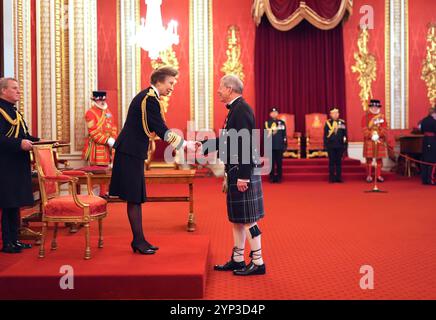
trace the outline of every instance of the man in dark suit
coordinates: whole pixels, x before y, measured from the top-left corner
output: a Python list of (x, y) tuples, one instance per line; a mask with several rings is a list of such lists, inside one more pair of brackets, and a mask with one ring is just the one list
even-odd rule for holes
[(31, 172), (30, 155), (29, 151), (32, 149), (32, 142), (39, 141), (39, 138), (31, 136), (22, 115), (14, 105), (20, 100), (20, 92), (18, 83), (15, 79), (9, 78), (1, 78), (0, 83), (0, 172), (1, 177), (0, 190), (0, 206), (2, 213), (2, 235), (3, 247), (1, 251), (7, 253), (20, 253), (23, 249), (27, 249), (31, 247), (29, 244), (25, 244), (18, 241), (18, 234), (20, 223), (20, 207), (33, 205), (34, 201), (33, 197)]
[[(258, 220), (264, 217), (263, 195), (260, 175), (254, 172), (258, 152), (253, 146), (253, 131), (255, 127), (255, 120), (253, 111), (242, 97), (243, 85), (240, 79), (232, 75), (228, 75), (222, 78), (218, 92), (221, 102), (225, 103), (229, 111), (225, 123), (218, 139), (203, 140), (203, 149), (205, 154), (219, 150), (219, 157), (225, 164), (227, 192), (227, 205), (228, 219), (233, 225), (234, 247), (230, 261), (222, 265), (217, 265), (213, 268), (218, 271), (233, 271), (234, 275), (240, 276), (257, 275), (265, 274), (266, 270), (262, 257), (261, 242), (261, 232), (257, 224)], [(250, 264), (246, 265), (244, 260), (245, 240), (248, 239), (251, 250), (250, 256), (252, 260)]]
[(114, 160), (109, 192), (110, 196), (117, 196), (121, 199), (127, 201), (127, 212), (133, 235), (133, 240), (131, 244), (133, 252), (138, 252), (142, 254), (154, 254), (158, 248), (150, 244), (145, 238), (143, 233), (141, 204), (147, 201), (144, 177), (144, 162), (147, 158), (149, 139), (157, 135), (177, 150), (185, 146), (194, 151), (200, 143), (184, 141), (182, 137), (169, 130), (164, 120), (164, 113), (163, 108), (160, 104), (160, 97), (169, 95), (173, 91), (178, 71), (170, 67), (162, 67), (154, 71), (151, 76), (151, 86), (137, 94), (130, 105), (126, 121), (114, 145), (116, 151)]
[(265, 123), (265, 128), (268, 133), (268, 137), (272, 146), (272, 155), (270, 160), (271, 164), (270, 182), (275, 183), (280, 183), (282, 179), (282, 174), (283, 152), (286, 151), (287, 144), (286, 131), (286, 127), (285, 122), (277, 118), (279, 114), (278, 108), (272, 108), (270, 112), (270, 117)]
[(347, 147), (347, 133), (345, 121), (339, 118), (339, 110), (335, 107), (330, 110), (330, 118), (326, 122), (324, 129), (324, 145), (328, 153), (329, 161), (329, 183), (342, 183), (342, 161), (343, 155)]
[[(422, 150), (422, 161), (429, 163), (436, 163), (436, 106), (429, 109), (429, 115), (421, 121), (420, 126), (421, 130), (424, 135)], [(436, 185), (436, 167), (428, 165), (421, 165), (421, 171), (422, 183), (426, 185)]]

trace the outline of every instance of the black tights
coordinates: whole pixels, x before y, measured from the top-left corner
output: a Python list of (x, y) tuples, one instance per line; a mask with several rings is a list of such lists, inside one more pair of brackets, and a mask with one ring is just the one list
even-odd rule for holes
[(133, 238), (133, 242), (136, 246), (149, 245), (149, 243), (145, 240), (143, 231), (142, 220), (142, 208), (141, 204), (132, 203), (128, 202), (127, 205), (127, 211), (130, 224), (132, 230)]

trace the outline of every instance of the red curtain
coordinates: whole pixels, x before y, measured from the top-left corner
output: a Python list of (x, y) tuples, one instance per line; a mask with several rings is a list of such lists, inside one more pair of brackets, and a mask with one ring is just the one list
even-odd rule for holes
[(279, 31), (272, 27), (268, 20), (264, 17), (256, 31), (255, 52), (256, 117), (260, 128), (268, 117), (270, 108), (274, 106), (279, 108), (280, 112), (295, 114), (296, 131), (305, 132), (304, 118), (306, 114), (316, 112), (327, 113), (330, 107), (335, 106), (339, 108), (342, 118), (346, 118), (345, 70), (342, 25), (327, 31), (320, 30), (313, 26), (305, 20), (291, 30), (286, 32)]

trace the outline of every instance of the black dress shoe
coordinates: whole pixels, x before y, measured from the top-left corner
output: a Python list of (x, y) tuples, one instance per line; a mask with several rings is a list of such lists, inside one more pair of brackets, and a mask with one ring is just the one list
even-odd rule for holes
[(338, 178), (334, 181), (337, 183), (343, 183), (344, 181), (342, 179)]
[(31, 249), (32, 247), (32, 245), (30, 244), (23, 243), (19, 241), (17, 241), (13, 243), (16, 247), (18, 247), (22, 249)]
[(159, 250), (159, 247), (154, 246), (150, 244), (146, 239), (145, 241), (146, 245), (151, 249), (155, 251)]
[(266, 273), (266, 269), (265, 264), (259, 265), (255, 265), (252, 261), (247, 267), (241, 270), (234, 270), (233, 273), (234, 275), (241, 276), (259, 275), (263, 275)]
[(221, 265), (216, 265), (214, 266), (214, 270), (219, 271), (233, 271), (242, 269), (246, 268), (246, 265), (244, 261), (240, 262), (236, 262), (232, 260), (231, 260), (226, 263), (227, 264)]
[(4, 244), (2, 249), (1, 252), (11, 254), (15, 254), (23, 252), (21, 248), (16, 246), (12, 243), (7, 243), (9, 244)]
[(156, 251), (151, 249), (151, 248), (144, 244), (139, 246), (134, 244), (135, 243), (131, 243), (131, 246), (134, 253), (138, 252), (143, 255), (150, 255), (155, 254)]

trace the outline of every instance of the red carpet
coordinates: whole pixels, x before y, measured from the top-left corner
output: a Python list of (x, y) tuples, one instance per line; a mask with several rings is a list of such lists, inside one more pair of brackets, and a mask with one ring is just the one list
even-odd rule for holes
[[(209, 246), (209, 237), (202, 235), (185, 234), (167, 235), (153, 235), (148, 237), (150, 242), (160, 247), (158, 254), (147, 256), (134, 255), (130, 249), (130, 236), (126, 226), (125, 213), (114, 206), (111, 216), (106, 221), (105, 249), (97, 249), (97, 225), (92, 225), (92, 259), (88, 261), (83, 260), (84, 246), (83, 230), (72, 236), (64, 228), (59, 237), (57, 251), (50, 251), (51, 232), (46, 247), (47, 253), (44, 259), (37, 258), (38, 248), (27, 250), (19, 255), (1, 255), (0, 272), (0, 299), (107, 299), (192, 298), (202, 298), (204, 294)], [(74, 267), (74, 290), (61, 290), (59, 283), (61, 278), (60, 269), (64, 265)]]
[[(194, 187), (198, 230), (195, 234), (186, 234), (187, 204), (166, 204), (150, 203), (144, 205), (144, 230), (161, 249), (153, 259), (162, 259), (163, 265), (173, 264), (182, 258), (186, 245), (185, 239), (198, 235), (210, 237), (210, 253), (204, 299), (436, 299), (436, 240), (435, 187), (424, 186), (416, 179), (411, 180), (400, 178), (380, 186), (389, 193), (383, 194), (365, 194), (364, 190), (370, 189), (370, 185), (359, 181), (337, 184), (307, 182), (275, 184), (264, 183), (266, 218), (259, 224), (262, 230), (264, 256), (268, 275), (248, 278), (238, 278), (229, 273), (214, 272), (211, 265), (227, 261), (233, 244), (231, 229), (226, 217), (225, 198), (221, 191), (221, 180), (212, 178), (197, 179)], [(112, 204), (110, 211), (111, 215), (106, 226), (106, 240), (104, 252), (112, 257), (104, 263), (131, 265), (123, 271), (135, 270), (140, 263), (148, 265), (150, 257), (133, 256), (128, 250), (129, 230), (123, 204)], [(52, 273), (57, 274), (61, 263), (55, 256), (66, 254), (65, 248), (74, 242), (76, 249), (68, 255), (68, 262), (91, 265), (94, 271), (100, 269), (105, 273), (106, 265), (98, 261), (103, 254), (94, 248), (94, 259), (88, 262), (81, 260), (83, 239), (81, 234), (63, 238), (56, 253), (48, 252), (44, 262), (52, 265)], [(371, 265), (374, 269), (375, 290), (363, 290), (359, 287), (360, 269), (364, 265)], [(36, 248), (25, 253), (28, 270), (38, 270), (43, 264), (36, 259)], [(7, 264), (12, 271), (12, 263), (18, 263), (25, 258), (0, 254), (0, 269), (3, 273)], [(149, 187), (151, 196), (164, 193), (157, 184)], [(166, 186), (164, 192), (177, 194), (182, 187)], [(77, 285), (75, 295), (87, 296)], [(145, 279), (140, 285), (145, 291), (148, 283)], [(166, 281), (165, 286), (175, 287), (172, 281)], [(166, 236), (172, 236), (177, 242), (170, 241)], [(28, 283), (26, 288), (31, 289), (34, 283)], [(1, 289), (5, 279), (1, 277), (0, 284)], [(24, 284), (25, 277), (19, 280)]]
[[(328, 181), (328, 158), (314, 158), (310, 159), (283, 159), (283, 180), (288, 181)], [(347, 158), (342, 161), (343, 167), (342, 166), (343, 171), (342, 176), (345, 181), (362, 181), (366, 176), (366, 170), (365, 165), (362, 165), (360, 161), (353, 159)], [(389, 172), (383, 172), (383, 176), (388, 180), (391, 180), (396, 176)]]

